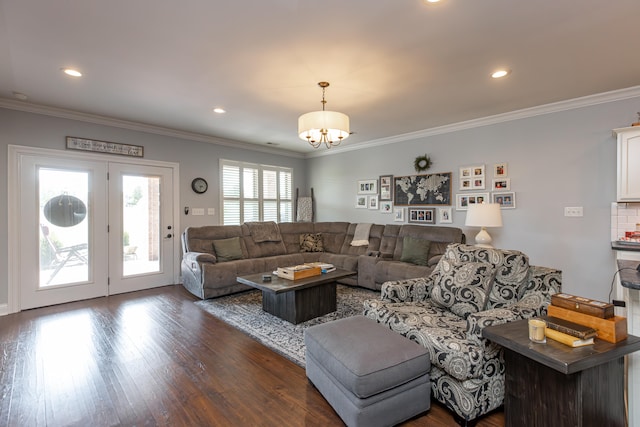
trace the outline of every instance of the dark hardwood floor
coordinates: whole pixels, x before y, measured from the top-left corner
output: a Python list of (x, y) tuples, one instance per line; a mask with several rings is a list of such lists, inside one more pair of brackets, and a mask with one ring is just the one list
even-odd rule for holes
[[(324, 426), (343, 426), (340, 419), (319, 393), (307, 380), (303, 369), (193, 305), (194, 298), (179, 285), (25, 311), (0, 318), (0, 426)], [(407, 426), (456, 426), (452, 416), (443, 406), (433, 403), (430, 411), (403, 424)], [(504, 426), (503, 412), (496, 412), (480, 420), (478, 427)]]

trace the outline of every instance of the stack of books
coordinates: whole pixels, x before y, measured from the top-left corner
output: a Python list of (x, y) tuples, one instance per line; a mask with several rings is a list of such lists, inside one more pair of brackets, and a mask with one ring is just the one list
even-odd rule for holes
[(573, 347), (592, 344), (595, 337), (613, 343), (618, 342), (627, 338), (627, 329), (626, 318), (614, 315), (614, 306), (611, 304), (587, 298), (562, 293), (552, 295), (551, 304), (548, 308), (548, 315), (545, 319), (547, 323), (547, 337), (564, 343)]

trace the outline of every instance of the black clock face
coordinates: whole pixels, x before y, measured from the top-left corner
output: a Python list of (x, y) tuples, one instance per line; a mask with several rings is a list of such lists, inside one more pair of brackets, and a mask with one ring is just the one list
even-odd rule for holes
[(197, 178), (192, 181), (192, 187), (193, 191), (199, 194), (206, 192), (208, 188), (208, 184), (206, 180), (202, 178)]

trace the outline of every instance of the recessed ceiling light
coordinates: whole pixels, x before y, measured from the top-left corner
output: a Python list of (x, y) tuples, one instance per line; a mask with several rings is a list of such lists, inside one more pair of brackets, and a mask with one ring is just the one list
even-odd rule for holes
[(83, 74), (79, 71), (75, 69), (69, 68), (63, 68), (62, 70), (66, 75), (74, 77), (81, 77), (82, 75)]
[(436, 3), (440, 2), (440, 0), (425, 0), (425, 3)]
[(511, 70), (507, 69), (501, 69), (494, 71), (491, 75), (492, 78), (496, 79), (504, 77), (510, 74), (511, 72)]
[(214, 112), (220, 114), (227, 113), (225, 112), (227, 111), (222, 108), (221, 108), (218, 107), (213, 109)]

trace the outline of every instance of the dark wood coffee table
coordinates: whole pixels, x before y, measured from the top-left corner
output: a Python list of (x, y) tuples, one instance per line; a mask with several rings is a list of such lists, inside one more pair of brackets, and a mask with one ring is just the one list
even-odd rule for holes
[[(270, 272), (237, 277), (237, 282), (262, 290), (262, 304), (263, 310), (292, 323), (297, 324), (335, 311), (337, 302), (336, 289), (336, 280), (356, 274), (355, 271), (336, 269), (335, 271), (308, 278), (300, 279), (295, 281), (281, 278)], [(265, 274), (271, 276), (271, 282), (262, 282)]]

